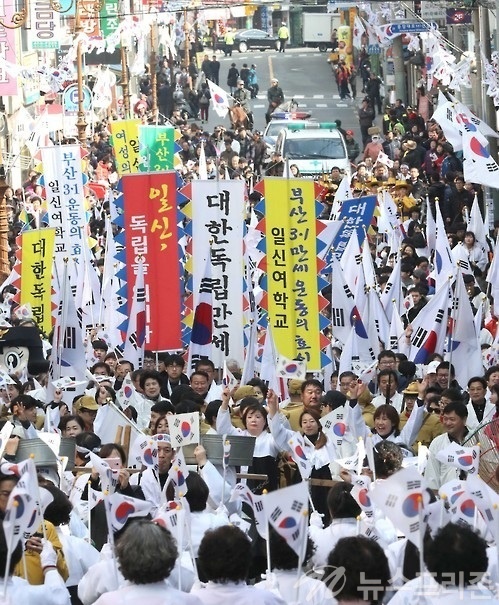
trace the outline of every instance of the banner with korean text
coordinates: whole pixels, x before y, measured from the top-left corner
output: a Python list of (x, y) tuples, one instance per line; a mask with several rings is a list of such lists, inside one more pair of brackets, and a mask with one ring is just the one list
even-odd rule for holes
[(132, 174), (139, 172), (139, 133), (138, 128), (140, 124), (140, 120), (136, 119), (111, 121), (109, 124), (111, 135), (111, 143), (114, 150), (117, 169), (119, 175)]
[(175, 155), (180, 149), (176, 141), (181, 135), (180, 131), (176, 130), (173, 126), (165, 125), (139, 125), (139, 144), (140, 152), (139, 170), (142, 172), (155, 172), (167, 170), (171, 170), (182, 164), (181, 161)]
[(181, 339), (181, 301), (182, 291), (178, 244), (179, 238), (183, 233), (177, 224), (180, 218), (177, 214), (177, 188), (181, 183), (175, 170), (168, 172), (126, 175), (121, 180), (123, 194), (120, 199), (123, 212), (124, 240), (124, 256), (120, 259), (125, 265), (125, 274), (127, 297), (127, 308), (123, 311), (130, 313), (133, 292), (140, 258), (143, 262), (144, 280), (146, 295), (146, 348), (153, 350), (176, 350), (182, 348)]
[(87, 225), (85, 207), (84, 183), (86, 179), (82, 172), (82, 148), (78, 145), (61, 145), (41, 148), (41, 157), (43, 168), (43, 176), (41, 180), (46, 192), (48, 219), (49, 226), (55, 228), (54, 258), (60, 275), (63, 274), (62, 267), (65, 258), (73, 258), (78, 271), (82, 270), (84, 260), (85, 230)]
[(342, 224), (333, 242), (333, 248), (338, 259), (340, 259), (347, 245), (353, 231), (356, 230), (358, 236), (359, 244), (362, 245), (367, 231), (372, 222), (377, 202), (377, 196), (367, 196), (357, 198), (347, 199), (342, 202), (341, 210), (338, 219)]
[[(0, 29), (1, 51), (0, 55), (5, 62), (0, 68), (0, 96), (14, 96), (18, 94), (18, 83), (17, 78), (13, 73), (9, 73), (6, 68), (6, 63), (16, 63), (16, 30), (0, 25)], [(14, 12), (14, 3), (9, 0), (0, 0), (0, 6), (2, 21), (11, 25)]]
[(39, 328), (48, 335), (52, 328), (52, 318), (51, 287), (55, 234), (55, 229), (51, 228), (26, 231), (19, 236), (21, 253), (20, 276), (20, 305), (30, 304), (34, 318)]
[(194, 296), (186, 303), (193, 312), (196, 308), (200, 297), (201, 281), (205, 278), (206, 259), (211, 258), (211, 280), (213, 328), (211, 358), (216, 367), (222, 368), (224, 359), (234, 358), (242, 362), (244, 358), (243, 317), (243, 291), (244, 273), (243, 250), (245, 195), (245, 181), (207, 181), (195, 180), (180, 191), (192, 200), (182, 210), (191, 221), (188, 232), (193, 236), (188, 248), (191, 257), (187, 267), (192, 276), (191, 290)]
[(316, 237), (325, 227), (316, 218), (323, 208), (316, 200), (320, 188), (311, 180), (299, 179), (266, 178), (255, 187), (265, 196), (255, 209), (265, 216), (258, 226), (265, 236), (259, 246), (266, 255), (258, 266), (267, 273), (261, 284), (266, 293), (261, 305), (268, 310), (268, 319), (277, 353), (290, 359), (305, 360), (308, 372), (320, 370), (327, 362), (327, 356), (320, 351), (329, 343), (321, 331), (329, 323), (321, 313), (327, 302), (318, 292), (328, 284), (318, 275), (324, 263), (317, 256), (324, 244)]

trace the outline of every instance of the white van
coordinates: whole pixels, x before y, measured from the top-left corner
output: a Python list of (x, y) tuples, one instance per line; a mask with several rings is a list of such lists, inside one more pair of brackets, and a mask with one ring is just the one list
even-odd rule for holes
[(295, 164), (303, 176), (319, 177), (324, 174), (330, 172), (333, 167), (338, 167), (346, 176), (351, 176), (350, 163), (347, 153), (345, 142), (335, 123), (321, 123), (307, 122), (306, 124), (294, 123), (290, 121), (278, 134), (274, 150), (282, 156), (287, 165)]

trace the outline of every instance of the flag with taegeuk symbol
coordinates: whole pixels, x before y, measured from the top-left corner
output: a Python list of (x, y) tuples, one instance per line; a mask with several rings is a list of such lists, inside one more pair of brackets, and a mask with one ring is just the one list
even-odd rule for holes
[(137, 444), (138, 449), (140, 452), (140, 456), (142, 464), (148, 468), (153, 469), (156, 473), (158, 470), (158, 452), (157, 441), (147, 436)]
[(288, 440), (288, 442), (293, 460), (297, 465), (302, 479), (306, 480), (310, 477), (312, 470), (312, 465), (306, 453), (309, 446), (302, 435), (297, 432)]
[(256, 530), (264, 540), (268, 540), (268, 526), (263, 505), (263, 501), (267, 496), (256, 495), (252, 493), (248, 486), (242, 483), (236, 484), (231, 493), (230, 502), (241, 500), (252, 508), (254, 517)]
[(153, 522), (169, 530), (175, 539), (179, 549), (181, 551), (184, 540), (184, 529), (186, 518), (186, 510), (177, 504), (176, 508), (158, 512), (153, 520)]
[(346, 413), (345, 406), (341, 406), (324, 416), (320, 418), (320, 423), (329, 441), (331, 441), (336, 447), (340, 447), (342, 445), (343, 439), (347, 429), (346, 418)]
[(171, 442), (173, 447), (179, 447), (199, 443), (200, 434), (199, 417), (199, 413), (186, 413), (184, 414), (168, 415), (167, 418), (170, 434)]
[(175, 457), (172, 462), (168, 475), (169, 479), (173, 485), (175, 490), (175, 498), (182, 498), (187, 493), (188, 489), (186, 482), (186, 479), (189, 472), (185, 460), (182, 448), (180, 447), (177, 451)]
[(480, 447), (477, 445), (470, 447), (465, 447), (460, 445), (455, 442), (451, 442), (449, 445), (436, 453), (437, 460), (445, 464), (459, 469), (468, 473), (468, 475), (477, 475), (480, 459)]
[(422, 477), (415, 467), (408, 467), (397, 472), (381, 483), (377, 484), (368, 494), (376, 507), (382, 511), (392, 522), (394, 526), (404, 534), (406, 538), (419, 547), (421, 539), (425, 532), (427, 523), (424, 509), (429, 500), (429, 495)]
[(371, 481), (367, 475), (352, 475), (352, 482), (353, 486), (350, 494), (360, 507), (364, 513), (368, 522), (374, 522), (374, 504), (370, 497), (369, 492)]
[(308, 529), (308, 504), (309, 496), (308, 485), (305, 481), (298, 484), (271, 492), (265, 495), (263, 502), (264, 510), (269, 524), (274, 528), (277, 533), (285, 539), (288, 545), (295, 551), (299, 558), (303, 559), (304, 552), (306, 548)]
[(280, 377), (296, 379), (301, 380), (305, 380), (307, 371), (306, 361), (297, 360), (293, 360), (289, 359), (282, 355), (278, 355), (276, 367), (277, 373)]
[(26, 490), (22, 489), (16, 485), (10, 495), (7, 504), (3, 521), (3, 528), (7, 547), (10, 552), (14, 550), (21, 539), (32, 518), (36, 515), (36, 502)]
[(144, 500), (138, 499), (118, 493), (114, 493), (105, 500), (105, 505), (107, 508), (108, 520), (112, 527), (112, 531), (118, 531), (124, 527), (130, 517), (146, 517), (150, 512), (153, 506), (151, 502)]
[(227, 92), (217, 85), (208, 79), (207, 82), (208, 83), (214, 110), (220, 118), (224, 118), (227, 116), (229, 109), (229, 100)]
[(102, 491), (104, 495), (110, 495), (115, 493), (118, 482), (119, 470), (111, 468), (107, 462), (92, 452), (89, 452), (90, 461), (99, 475)]

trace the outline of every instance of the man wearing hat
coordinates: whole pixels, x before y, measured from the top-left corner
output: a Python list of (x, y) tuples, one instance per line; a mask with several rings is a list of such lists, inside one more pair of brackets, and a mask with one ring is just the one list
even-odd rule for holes
[(96, 360), (100, 361), (104, 361), (105, 356), (108, 350), (108, 346), (107, 346), (106, 342), (101, 339), (97, 339), (92, 341), (93, 355)]
[(282, 88), (279, 85), (279, 80), (275, 77), (271, 79), (271, 87), (267, 91), (267, 96), (269, 105), (266, 114), (266, 123), (269, 123), (271, 118), (271, 113), (280, 105), (284, 102), (284, 96)]
[(289, 401), (281, 403), (281, 411), (287, 415), (291, 430), (300, 431), (301, 427), (299, 421), (300, 416), (303, 410), (303, 405), (301, 397), (301, 388), (304, 383), (304, 380), (293, 379), (288, 380), (288, 387)]
[(99, 407), (94, 397), (88, 395), (84, 395), (77, 400), (74, 405), (74, 410), (77, 415), (81, 417), (85, 425), (85, 431), (89, 432), (93, 432), (93, 427), (94, 423)]
[(409, 217), (411, 211), (416, 205), (416, 200), (408, 194), (411, 190), (411, 185), (403, 179), (395, 182), (392, 195), (393, 199), (396, 204), (402, 219), (405, 220)]
[(345, 142), (347, 150), (347, 154), (350, 162), (354, 163), (360, 152), (360, 148), (359, 143), (355, 141), (354, 136), (354, 132), (351, 130), (347, 130), (345, 137)]
[(364, 162), (369, 156), (372, 160), (374, 165), (375, 161), (376, 162), (380, 152), (383, 152), (383, 147), (382, 143), (380, 139), (380, 130), (377, 126), (373, 126), (368, 129), (368, 134), (370, 137), (370, 141), (365, 145), (364, 150), (363, 156)]
[(280, 52), (284, 53), (285, 51), (286, 45), (289, 38), (289, 31), (285, 22), (282, 22), (281, 26), (278, 31), (279, 47), (279, 52)]
[[(406, 445), (412, 447), (416, 452), (420, 443), (428, 447), (434, 438), (444, 433), (444, 428), (437, 414), (430, 413), (425, 411), (423, 423), (421, 428), (414, 443)], [(399, 428), (401, 430), (408, 420), (418, 396), (418, 382), (414, 381), (407, 386), (402, 392), (403, 396), (403, 407), (400, 416), (400, 421)]]

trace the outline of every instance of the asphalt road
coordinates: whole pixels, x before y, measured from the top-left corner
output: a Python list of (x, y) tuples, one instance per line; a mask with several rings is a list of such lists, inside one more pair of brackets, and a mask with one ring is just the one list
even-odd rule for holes
[[(263, 130), (265, 126), (265, 114), (268, 106), (266, 93), (272, 77), (277, 77), (287, 100), (294, 99), (301, 109), (309, 110), (315, 120), (326, 122), (341, 119), (343, 129), (354, 129), (356, 140), (360, 140), (360, 131), (357, 118), (357, 109), (362, 98), (361, 85), (358, 87), (358, 98), (354, 101), (340, 99), (336, 83), (333, 78), (331, 67), (327, 61), (329, 53), (321, 53), (317, 50), (304, 48), (295, 49), (287, 49), (285, 53), (274, 51), (250, 51), (246, 53), (233, 52), (232, 57), (224, 57), (223, 53), (217, 53), (221, 63), (220, 78), (220, 85), (228, 91), (226, 83), (228, 69), (233, 61), (239, 70), (244, 63), (256, 65), (260, 92), (257, 99), (252, 100), (256, 129)], [(216, 124), (224, 124), (227, 128), (230, 123), (228, 116), (222, 121), (210, 107), (209, 121), (204, 127), (211, 132)]]

